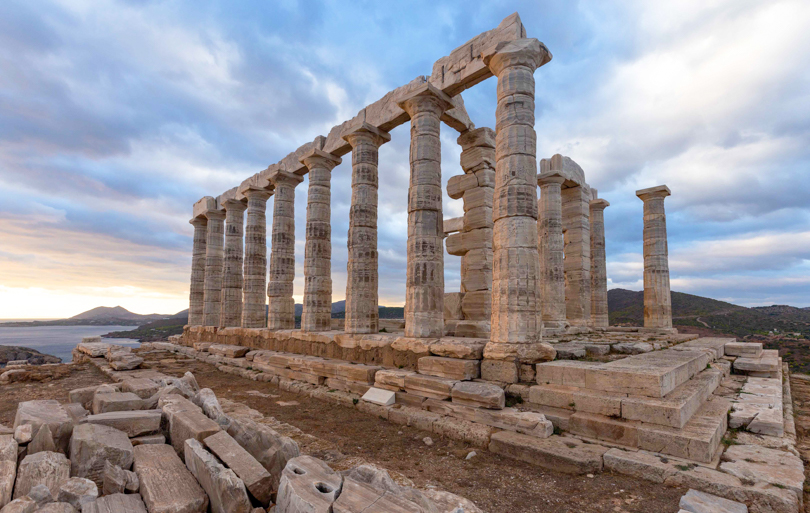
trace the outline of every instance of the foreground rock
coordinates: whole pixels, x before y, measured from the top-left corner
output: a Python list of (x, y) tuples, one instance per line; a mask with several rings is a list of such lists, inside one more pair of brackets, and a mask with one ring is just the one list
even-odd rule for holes
[(197, 480), (205, 491), (209, 498), (212, 512), (217, 513), (250, 513), (253, 509), (248, 498), (244, 484), (232, 470), (226, 468), (195, 439), (187, 439), (185, 443), (185, 462), (188, 469)]
[(90, 479), (99, 487), (103, 487), (103, 476), (106, 461), (125, 469), (129, 469), (132, 465), (134, 456), (133, 447), (126, 433), (104, 425), (88, 424), (79, 424), (74, 430), (70, 445), (71, 475), (78, 477), (84, 477)]
[(42, 484), (49, 489), (52, 496), (56, 496), (62, 484), (70, 478), (71, 466), (70, 462), (62, 453), (48, 452), (42, 452), (25, 457), (18, 468), (14, 491), (14, 499), (19, 498), (28, 494), (35, 485)]
[(289, 438), (281, 435), (266, 425), (257, 423), (243, 417), (231, 417), (227, 432), (231, 436), (271, 474), (273, 489), (278, 489), (282, 472), (290, 460), (299, 456), (300, 452), (297, 443)]
[(192, 438), (201, 442), (206, 438), (221, 430), (219, 425), (203, 414), (200, 408), (180, 395), (173, 394), (161, 398), (159, 405), (169, 422), (169, 437), (172, 445), (179, 455), (184, 452), (184, 444), (187, 439)]
[(141, 495), (137, 494), (126, 495), (122, 494), (113, 494), (101, 498), (84, 506), (81, 513), (147, 513), (147, 510), (141, 497)]
[(155, 433), (159, 430), (162, 416), (162, 410), (140, 410), (136, 411), (125, 411), (109, 412), (86, 417), (86, 422), (92, 424), (96, 424), (109, 426), (124, 432), (131, 438)]
[(134, 448), (134, 469), (140, 482), (140, 492), (149, 513), (206, 513), (209, 503), (208, 498), (194, 477), (188, 470), (178, 456), (174, 449), (168, 445), (140, 445)]
[(733, 501), (695, 490), (691, 489), (681, 499), (679, 505), (681, 510), (691, 513), (748, 513), (748, 509), (746, 505)]
[(343, 480), (341, 475), (335, 472), (322, 461), (310, 456), (301, 456), (291, 460), (283, 470), (278, 492), (276, 509), (283, 512), (327, 512), (332, 511), (332, 505), (340, 494)]
[(56, 497), (57, 501), (69, 504), (78, 510), (81, 510), (84, 504), (95, 501), (99, 495), (99, 490), (95, 483), (89, 479), (78, 477), (72, 477), (62, 484)]
[(12, 435), (2, 435), (0, 438), (0, 509), (12, 500), (12, 493), (16, 476), (17, 466), (18, 446), (17, 442)]
[(266, 507), (272, 499), (273, 487), (273, 479), (269, 472), (232, 437), (226, 432), (222, 431), (203, 440), (206, 447), (241, 479), (251, 496)]
[(102, 489), (103, 495), (111, 495), (121, 493), (137, 493), (139, 490), (139, 481), (136, 473), (123, 469), (107, 461), (105, 465), (103, 476), (103, 484)]
[(41, 426), (46, 425), (48, 426), (55, 445), (59, 452), (67, 453), (68, 446), (73, 428), (73, 424), (71, 418), (56, 400), (36, 400), (22, 402), (18, 404), (14, 425), (15, 431), (21, 426), (30, 425), (32, 437), (37, 434)]
[(2, 513), (34, 513), (37, 509), (38, 505), (34, 500), (27, 496), (23, 496), (10, 502), (2, 509)]

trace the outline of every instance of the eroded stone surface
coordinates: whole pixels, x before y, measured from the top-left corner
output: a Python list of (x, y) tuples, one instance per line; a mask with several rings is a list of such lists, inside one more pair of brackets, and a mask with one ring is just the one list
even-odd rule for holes
[(322, 512), (327, 513), (341, 492), (343, 479), (341, 475), (335, 472), (330, 468), (324, 462), (310, 456), (300, 456), (289, 461), (283, 472), (280, 481), (276, 507), (282, 511)]
[(70, 447), (71, 476), (89, 478), (99, 487), (103, 487), (103, 476), (106, 461), (125, 469), (130, 469), (133, 462), (133, 447), (126, 433), (108, 426), (87, 423), (76, 426), (71, 440)]
[(233, 471), (225, 467), (195, 439), (186, 439), (185, 444), (185, 462), (188, 469), (197, 480), (205, 491), (209, 498), (212, 511), (219, 513), (250, 513), (252, 509), (244, 484)]
[(17, 473), (16, 482), (14, 488), (14, 499), (19, 498), (28, 494), (35, 485), (44, 484), (50, 491), (52, 496), (58, 494), (59, 487), (69, 479), (71, 471), (71, 463), (63, 454), (52, 452), (42, 452), (32, 455), (26, 456), (20, 464)]
[(27, 441), (32, 439), (43, 425), (48, 425), (53, 441), (60, 452), (66, 452), (73, 428), (72, 420), (56, 400), (36, 400), (22, 402), (18, 404), (14, 425), (15, 431), (22, 426), (31, 425), (31, 437)]
[(241, 479), (250, 495), (265, 506), (270, 503), (274, 489), (272, 477), (266, 469), (249, 453), (242, 447), (227, 433), (222, 431), (203, 440), (206, 447)]
[(140, 483), (140, 492), (149, 513), (205, 513), (208, 507), (208, 498), (194, 477), (185, 466), (171, 446), (165, 445), (140, 445), (134, 448), (134, 470), (138, 476)]

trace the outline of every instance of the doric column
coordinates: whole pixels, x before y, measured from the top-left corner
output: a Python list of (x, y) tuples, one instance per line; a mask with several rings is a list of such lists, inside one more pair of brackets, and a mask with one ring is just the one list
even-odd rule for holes
[(220, 327), (241, 327), (242, 307), (243, 273), (243, 236), (244, 214), (246, 207), (245, 202), (232, 199), (222, 202), (226, 212), (225, 226), (221, 316)]
[[(591, 268), (589, 206), (592, 196), (590, 188), (586, 184), (571, 186), (564, 185), (561, 192), (563, 229), (564, 236), (566, 317), (570, 325), (581, 327), (589, 327), (591, 323), (591, 279), (590, 274)], [(555, 155), (551, 161), (552, 169), (562, 169), (561, 162), (557, 168), (557, 161), (563, 160), (561, 156)]]
[(272, 193), (264, 189), (248, 188), (241, 192), (247, 197), (247, 217), (245, 229), (245, 248), (244, 267), (243, 304), (241, 325), (245, 328), (262, 328), (267, 325), (266, 316), (267, 256), (266, 231), (266, 203)]
[(548, 171), (537, 175), (537, 182), (540, 187), (540, 197), (538, 201), (538, 223), (537, 236), (539, 257), (543, 323), (545, 332), (557, 334), (564, 332), (567, 326), (566, 313), (564, 263), (564, 244), (562, 226), (561, 184), (566, 180), (559, 171)]
[(309, 182), (307, 204), (306, 239), (304, 268), (305, 284), (301, 325), (302, 331), (327, 331), (331, 329), (331, 311), (332, 295), (331, 260), (331, 170), (341, 163), (341, 159), (321, 150), (313, 149), (299, 160), (308, 168)]
[(204, 299), (205, 279), (206, 257), (206, 243), (207, 221), (206, 217), (197, 217), (189, 221), (194, 227), (192, 263), (190, 291), (190, 300), (188, 324), (192, 326), (203, 325), (204, 313)]
[(408, 227), (405, 320), (405, 337), (442, 337), (444, 330), (444, 285), (443, 232), (440, 121), (441, 114), (452, 107), (452, 101), (446, 94), (427, 83), (400, 100), (398, 104), (411, 117), (410, 166), (410, 179), (408, 195)]
[(295, 274), (295, 231), (294, 208), (295, 187), (303, 181), (303, 177), (277, 169), (269, 178), (275, 189), (271, 245), (271, 254), (269, 266), (269, 276), (267, 290), (269, 305), (267, 327), (271, 329), (293, 329), (295, 325), (295, 318), (293, 292), (293, 282)]
[(636, 194), (644, 203), (643, 253), (644, 257), (644, 327), (672, 329), (672, 319), (670, 285), (668, 262), (668, 250), (664, 201), (665, 197), (670, 196), (671, 192), (667, 186), (663, 185), (637, 191)]
[(354, 334), (379, 332), (378, 291), (377, 216), (378, 194), (378, 150), (381, 145), (390, 140), (390, 134), (364, 122), (358, 129), (343, 137), (352, 146), (352, 192), (348, 236), (348, 255), (345, 324), (345, 332)]
[(535, 39), (522, 39), (495, 46), (484, 55), (484, 62), (498, 78), (496, 120), (496, 168), (493, 213), (493, 267), (491, 336), (485, 350), (485, 358), (501, 360), (517, 357), (524, 363), (532, 363), (543, 357), (535, 346), (542, 338), (542, 320), (538, 307), (538, 275), (539, 259), (537, 249), (536, 134), (534, 128), (534, 70), (549, 61), (551, 56), (545, 46)]
[(207, 220), (206, 255), (204, 297), (204, 314), (203, 325), (208, 326), (219, 326), (221, 315), (221, 291), (222, 287), (224, 230), (225, 211), (221, 210), (210, 210), (205, 213)]
[(606, 257), (604, 215), (604, 210), (610, 203), (603, 199), (594, 199), (589, 203), (590, 217), (591, 273), (591, 322), (593, 328), (605, 328), (609, 327), (607, 292)]

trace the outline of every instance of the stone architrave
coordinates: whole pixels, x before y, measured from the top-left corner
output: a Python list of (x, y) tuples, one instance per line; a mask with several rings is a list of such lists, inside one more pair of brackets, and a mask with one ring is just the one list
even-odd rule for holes
[(542, 304), (543, 326), (547, 333), (563, 333), (567, 325), (566, 316), (564, 254), (564, 243), (562, 227), (561, 185), (566, 180), (559, 171), (547, 171), (538, 175), (537, 182), (540, 187), (540, 197), (538, 201), (538, 249), (540, 261), (540, 275)]
[(643, 249), (644, 261), (644, 326), (650, 328), (659, 328), (668, 329), (672, 328), (672, 316), (669, 269), (668, 264), (668, 248), (664, 199), (672, 193), (666, 185), (636, 191), (636, 195), (643, 201), (644, 207)]
[(207, 219), (203, 217), (197, 217), (189, 221), (194, 228), (191, 278), (190, 291), (190, 303), (189, 310), (188, 325), (196, 326), (203, 325), (206, 254)]
[(224, 230), (225, 212), (219, 209), (214, 210), (208, 210), (205, 214), (207, 221), (206, 257), (204, 295), (204, 313), (203, 326), (219, 326), (221, 315), (221, 301), (224, 247)]
[(408, 197), (408, 228), (405, 319), (405, 337), (442, 337), (444, 330), (444, 265), (441, 163), (440, 115), (453, 106), (452, 101), (446, 94), (427, 83), (400, 99), (398, 104), (411, 117), (410, 168), (410, 181)]
[(332, 284), (331, 275), (331, 170), (341, 163), (341, 159), (318, 149), (312, 149), (299, 160), (308, 168), (309, 182), (307, 204), (306, 236), (304, 270), (305, 282), (301, 327), (302, 331), (329, 331), (331, 327)]
[(380, 146), (390, 140), (390, 135), (367, 123), (363, 124), (343, 138), (352, 146), (352, 193), (348, 237), (348, 252), (345, 324), (345, 332), (355, 334), (379, 332), (378, 289), (377, 216), (378, 196), (378, 151)]
[(591, 252), (591, 322), (593, 328), (607, 328), (609, 325), (607, 291), (606, 258), (604, 214), (604, 209), (610, 205), (606, 200), (597, 198), (590, 202)]
[(266, 232), (266, 202), (272, 194), (269, 190), (254, 188), (248, 188), (242, 192), (247, 199), (247, 211), (245, 231), (242, 327), (247, 328), (263, 328), (267, 326), (266, 317), (267, 255)]
[(534, 100), (535, 84), (533, 74), (535, 69), (550, 61), (551, 55), (544, 45), (535, 39), (520, 39), (505, 43), (500, 43), (485, 51), (484, 62), (498, 78), (496, 120), (496, 166), (493, 208), (493, 269), (491, 333), (485, 352), (485, 358), (500, 360), (518, 357), (523, 362), (534, 363), (538, 356), (534, 347), (542, 338), (542, 320), (538, 307), (538, 275), (539, 259), (537, 249), (536, 134), (534, 128)]
[(278, 169), (269, 176), (270, 182), (275, 186), (275, 190), (271, 244), (271, 255), (269, 264), (267, 292), (269, 304), (267, 327), (275, 330), (295, 328), (295, 318), (293, 292), (293, 282), (295, 275), (295, 228), (294, 209), (295, 187), (304, 180), (301, 176)]
[(226, 212), (224, 246), (221, 316), (220, 327), (241, 327), (242, 313), (243, 269), (243, 241), (244, 213), (246, 209), (246, 203), (235, 199), (229, 199), (222, 204)]

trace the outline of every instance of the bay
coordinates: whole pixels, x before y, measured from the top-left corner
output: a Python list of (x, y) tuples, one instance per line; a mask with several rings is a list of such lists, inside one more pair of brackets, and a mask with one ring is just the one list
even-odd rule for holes
[[(40, 327), (0, 328), (0, 345), (25, 347), (37, 350), (42, 353), (51, 355), (61, 358), (64, 363), (72, 360), (72, 351), (83, 337), (102, 335), (114, 331), (125, 331), (134, 329), (134, 326), (38, 326)], [(134, 347), (138, 347), (141, 343), (134, 339), (118, 338), (114, 339), (103, 339), (103, 341), (115, 344)]]

